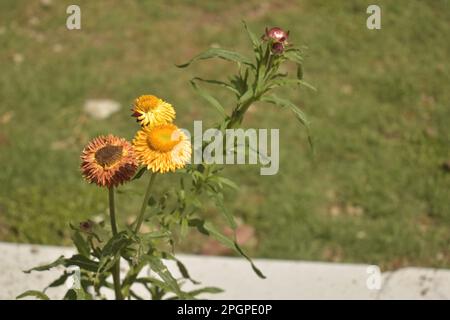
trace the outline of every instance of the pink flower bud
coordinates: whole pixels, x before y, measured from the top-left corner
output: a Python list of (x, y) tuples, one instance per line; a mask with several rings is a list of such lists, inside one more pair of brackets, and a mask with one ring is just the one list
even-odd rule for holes
[(282, 43), (287, 41), (289, 35), (289, 31), (287, 31), (287, 32), (282, 29), (278, 27), (274, 27), (270, 29), (266, 28), (265, 33), (265, 40), (271, 39), (275, 42), (280, 42)]

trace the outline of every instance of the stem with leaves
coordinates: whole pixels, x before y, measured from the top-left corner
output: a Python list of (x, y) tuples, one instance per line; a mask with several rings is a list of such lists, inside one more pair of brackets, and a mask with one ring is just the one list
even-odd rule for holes
[[(261, 278), (266, 278), (239, 245), (235, 233), (237, 225), (231, 212), (225, 207), (224, 188), (238, 189), (234, 182), (220, 175), (222, 168), (215, 164), (188, 165), (184, 171), (191, 179), (191, 186), (187, 187), (184, 182), (185, 175), (180, 178), (180, 189), (172, 188), (157, 201), (155, 206), (157, 213), (152, 217), (160, 228), (155, 231), (140, 233), (156, 175), (151, 173), (140, 212), (131, 229), (118, 232), (115, 213), (114, 188), (109, 188), (109, 202), (112, 237), (109, 231), (103, 229), (104, 225), (87, 221), (73, 228), (75, 232), (73, 237), (78, 253), (69, 258), (61, 257), (49, 264), (33, 268), (25, 272), (48, 270), (60, 266), (78, 266), (81, 270), (82, 288), (68, 290), (63, 299), (89, 299), (101, 297), (101, 288), (112, 288), (108, 278), (112, 275), (116, 299), (143, 299), (131, 289), (135, 283), (142, 284), (149, 292), (153, 299), (161, 299), (167, 294), (172, 294), (171, 298), (192, 298), (201, 293), (219, 293), (219, 289), (209, 287), (184, 293), (180, 287), (180, 281), (172, 275), (163, 262), (164, 259), (175, 260), (184, 279), (196, 284), (190, 277), (184, 265), (169, 252), (164, 249), (169, 244), (172, 249), (176, 240), (175, 233), (179, 230), (181, 235), (190, 227), (207, 236), (212, 237), (247, 260), (256, 274)], [(311, 146), (312, 141), (309, 135), (309, 123), (304, 113), (294, 102), (271, 93), (272, 89), (290, 85), (300, 86), (315, 90), (312, 86), (303, 80), (303, 54), (302, 49), (284, 41), (281, 48), (274, 50), (274, 39), (270, 37), (270, 30), (261, 38), (252, 33), (244, 23), (253, 47), (254, 59), (239, 53), (220, 48), (210, 48), (179, 67), (186, 67), (194, 61), (217, 58), (237, 63), (238, 72), (226, 81), (216, 80), (208, 80), (196, 77), (191, 80), (192, 87), (222, 116), (216, 128), (226, 134), (226, 130), (240, 127), (250, 106), (259, 102), (269, 103), (292, 112), (299, 122), (306, 127)], [(213, 201), (234, 233), (233, 238), (226, 236), (212, 223), (202, 218), (201, 212), (204, 208), (203, 201)], [(199, 81), (220, 86), (232, 92), (237, 101), (228, 111), (221, 102), (198, 85)], [(297, 64), (297, 71), (295, 77), (288, 77), (288, 72), (279, 72), (285, 61)], [(29, 290), (18, 297), (32, 296), (42, 299), (48, 299), (44, 291)], [(121, 282), (120, 275), (120, 264), (122, 258), (131, 266)], [(160, 278), (138, 276), (145, 266), (149, 267)], [(64, 283), (72, 273), (66, 272), (48, 287), (53, 287)], [(139, 179), (148, 168), (142, 168), (132, 180)], [(94, 288), (95, 296), (89, 293), (88, 288)], [(224, 152), (228, 151), (224, 145)]]

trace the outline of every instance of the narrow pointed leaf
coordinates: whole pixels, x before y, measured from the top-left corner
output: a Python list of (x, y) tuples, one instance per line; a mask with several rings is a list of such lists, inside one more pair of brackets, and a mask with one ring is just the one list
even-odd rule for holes
[(295, 85), (304, 86), (314, 91), (317, 91), (317, 89), (313, 86), (307, 82), (299, 79), (294, 79), (280, 78), (282, 79), (277, 79), (271, 82), (271, 87), (276, 87), (288, 85)]
[(180, 272), (183, 277), (184, 278), (189, 280), (194, 284), (199, 284), (201, 283), (191, 278), (187, 269), (185, 265), (178, 259), (173, 255), (167, 252), (164, 252), (163, 254), (163, 258), (166, 259), (174, 260), (175, 261)]
[(81, 232), (75, 231), (72, 237), (73, 242), (75, 245), (77, 249), (80, 254), (86, 257), (89, 257), (90, 255), (90, 249), (89, 244), (88, 244), (80, 233)]
[(252, 66), (252, 63), (250, 59), (236, 52), (219, 48), (211, 48), (199, 54), (184, 64), (176, 65), (177, 67), (182, 68), (189, 66), (192, 63), (198, 60), (203, 60), (213, 58), (218, 58), (239, 63), (241, 63)]
[(36, 290), (29, 290), (25, 292), (16, 297), (16, 299), (21, 299), (27, 297), (33, 297), (37, 298), (41, 300), (50, 300), (48, 296), (44, 293)]
[(172, 275), (168, 269), (162, 262), (160, 259), (153, 256), (145, 255), (145, 259), (149, 264), (151, 269), (159, 275), (164, 282), (164, 283), (170, 287), (172, 291), (180, 297), (183, 297), (184, 295), (179, 286), (177, 281)]
[(65, 263), (65, 266), (69, 266), (74, 265), (91, 272), (97, 272), (99, 265), (98, 263), (83, 256), (78, 254), (74, 255), (69, 259), (66, 259)]
[(58, 259), (53, 262), (49, 264), (36, 267), (30, 269), (22, 272), (26, 273), (30, 273), (32, 271), (46, 271), (57, 266), (64, 265), (66, 260), (64, 256), (60, 256)]
[(216, 294), (224, 292), (224, 290), (220, 288), (214, 287), (205, 287), (203, 288), (202, 288), (188, 292), (190, 295), (195, 296), (199, 295), (200, 294), (207, 293)]
[(271, 103), (284, 108), (288, 108), (293, 112), (300, 123), (303, 124), (307, 131), (308, 139), (308, 141), (312, 150), (314, 150), (313, 144), (312, 137), (310, 133), (310, 124), (306, 116), (302, 110), (298, 108), (295, 104), (288, 100), (280, 98), (274, 95), (271, 95), (267, 96), (263, 96), (261, 100), (266, 102)]
[(261, 278), (265, 279), (266, 278), (262, 272), (256, 267), (250, 257), (245, 254), (244, 252), (236, 242), (230, 239), (217, 230), (213, 225), (200, 219), (190, 219), (190, 225), (195, 227), (202, 233), (211, 236), (218, 241), (229, 248), (234, 250), (237, 253), (246, 259), (250, 264), (255, 273)]
[(225, 218), (229, 226), (234, 230), (236, 230), (237, 226), (235, 220), (233, 216), (226, 206), (224, 204), (223, 194), (219, 193), (220, 194), (216, 194), (215, 200), (216, 198), (216, 204), (219, 209), (219, 210)]
[(222, 81), (216, 80), (205, 79), (198, 77), (196, 77), (191, 80), (197, 81), (201, 81), (204, 82), (211, 84), (218, 85), (226, 88), (231, 91), (237, 95), (240, 95), (240, 92), (234, 87), (230, 84)]
[(260, 41), (258, 37), (249, 29), (245, 21), (242, 21), (243, 24), (245, 29), (247, 32), (255, 50), (257, 50), (260, 46)]
[(289, 60), (297, 64), (301, 64), (303, 62), (303, 58), (298, 51), (286, 51), (284, 54), (285, 57)]
[(194, 81), (190, 81), (192, 86), (200, 95), (201, 96), (212, 105), (221, 116), (225, 118), (226, 116), (225, 110), (224, 109), (217, 99), (216, 99), (211, 95), (205, 91), (200, 88)]
[(45, 290), (49, 288), (57, 287), (63, 285), (67, 280), (70, 276), (74, 274), (74, 272), (64, 272), (61, 276), (48, 285)]

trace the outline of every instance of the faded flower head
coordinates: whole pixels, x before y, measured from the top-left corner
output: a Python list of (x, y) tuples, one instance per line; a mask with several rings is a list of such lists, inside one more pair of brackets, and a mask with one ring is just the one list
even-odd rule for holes
[(90, 141), (83, 151), (81, 157), (82, 162), (81, 166), (82, 174), (88, 182), (97, 184), (102, 187), (114, 187), (124, 183), (132, 178), (137, 170), (138, 164), (131, 144), (124, 139), (111, 135), (106, 136), (100, 136)]
[(172, 105), (153, 95), (142, 95), (135, 100), (134, 105), (132, 109), (133, 113), (132, 116), (136, 117), (138, 122), (139, 122), (144, 126), (150, 125), (151, 126), (162, 124), (170, 123), (174, 120), (175, 116), (175, 111)]
[(133, 141), (134, 149), (140, 163), (146, 166), (149, 171), (164, 173), (182, 168), (189, 162), (191, 155), (191, 144), (187, 137), (178, 127), (173, 124), (165, 124), (152, 127), (143, 127), (137, 133)]

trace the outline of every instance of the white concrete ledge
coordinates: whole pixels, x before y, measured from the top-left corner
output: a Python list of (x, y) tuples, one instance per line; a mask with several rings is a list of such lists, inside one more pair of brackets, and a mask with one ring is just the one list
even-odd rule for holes
[[(178, 258), (186, 265), (193, 279), (203, 282), (201, 286), (214, 286), (222, 288), (226, 292), (200, 297), (211, 299), (450, 299), (450, 270), (418, 268), (408, 268), (381, 274), (382, 285), (380, 290), (368, 290), (367, 280), (371, 275), (367, 273), (367, 265), (258, 259), (254, 261), (267, 277), (264, 281), (253, 273), (247, 261), (237, 258), (187, 255), (179, 254)], [(21, 271), (38, 265), (48, 263), (63, 255), (70, 256), (74, 252), (72, 248), (5, 243), (0, 243), (0, 267), (2, 271), (0, 275), (0, 299), (13, 299), (19, 294), (30, 289), (41, 290), (60, 275), (63, 269), (25, 274)], [(63, 286), (47, 291), (50, 297), (56, 299), (61, 298), (67, 289)], [(172, 262), (168, 260), (167, 265), (174, 274), (179, 276), (178, 270)], [(183, 289), (197, 288), (189, 283)]]

